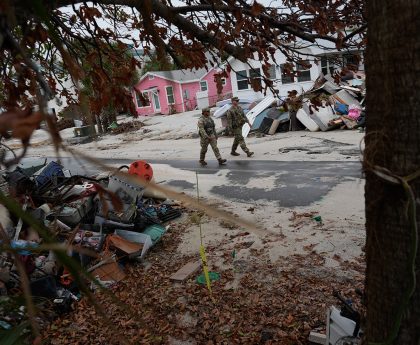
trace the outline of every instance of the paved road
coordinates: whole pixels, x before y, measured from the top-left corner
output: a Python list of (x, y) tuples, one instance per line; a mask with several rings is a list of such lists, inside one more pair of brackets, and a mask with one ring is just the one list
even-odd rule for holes
[[(278, 203), (278, 205), (284, 207), (305, 206), (320, 199), (339, 183), (352, 179), (362, 177), (360, 162), (305, 161), (301, 162), (294, 161), (284, 162), (251, 160), (231, 161), (225, 166), (219, 167), (215, 161), (210, 162), (206, 168), (199, 167), (196, 161), (188, 160), (151, 160), (150, 164), (165, 164), (181, 171), (196, 171), (211, 184), (210, 192), (226, 200), (234, 200), (248, 203), (260, 200), (265, 200)], [(97, 174), (101, 170), (92, 164), (79, 162), (71, 158), (62, 158), (62, 164), (74, 174)], [(187, 177), (183, 178), (166, 179), (166, 184), (191, 192), (195, 190), (195, 179), (191, 179), (191, 173), (189, 181)], [(131, 160), (115, 159), (106, 159), (100, 161), (116, 166), (131, 164)], [(34, 162), (34, 159), (25, 159), (27, 163)], [(271, 186), (266, 186), (269, 179)], [(223, 175), (223, 179), (217, 178)], [(225, 182), (220, 184), (221, 179)]]

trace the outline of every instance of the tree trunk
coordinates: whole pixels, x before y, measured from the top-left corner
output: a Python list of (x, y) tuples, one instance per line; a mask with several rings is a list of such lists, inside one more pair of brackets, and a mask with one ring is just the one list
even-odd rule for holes
[[(399, 310), (403, 307), (404, 311), (400, 327), (392, 344), (420, 344), (420, 256), (417, 252), (417, 268), (415, 268), (418, 282), (414, 292), (405, 307), (404, 298), (410, 295), (410, 288), (413, 282), (413, 266), (410, 262), (410, 255), (414, 252), (412, 226), (415, 222), (420, 229), (420, 206), (416, 210), (417, 221), (410, 223), (407, 217), (408, 198), (401, 185), (390, 183), (373, 173), (373, 166), (380, 166), (399, 176), (406, 176), (420, 169), (420, 0), (368, 0), (368, 46), (366, 54), (367, 91), (366, 145), (364, 165), (366, 172), (366, 186), (365, 190), (367, 239), (366, 247), (367, 267), (366, 287), (367, 299), (367, 323), (365, 327), (367, 342), (383, 342), (393, 334), (393, 329), (398, 319)], [(410, 183), (419, 205), (420, 191), (420, 176)]]

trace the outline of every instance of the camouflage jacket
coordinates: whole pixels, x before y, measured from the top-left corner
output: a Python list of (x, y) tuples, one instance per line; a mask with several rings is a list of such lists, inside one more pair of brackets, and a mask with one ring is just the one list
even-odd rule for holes
[(206, 117), (207, 116), (201, 116), (198, 122), (198, 126), (199, 134), (201, 138), (205, 138), (212, 137), (212, 136), (217, 137), (217, 136), (215, 128), (215, 124), (213, 120), (210, 116)]
[(235, 129), (242, 128), (243, 125), (248, 122), (248, 120), (245, 115), (241, 107), (237, 106), (232, 106), (227, 112), (227, 121), (228, 129), (231, 131)]

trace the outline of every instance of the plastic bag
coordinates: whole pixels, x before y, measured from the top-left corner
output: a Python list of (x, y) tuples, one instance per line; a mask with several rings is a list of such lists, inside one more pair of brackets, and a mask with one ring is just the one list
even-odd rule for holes
[(349, 108), (348, 117), (352, 119), (353, 120), (357, 120), (360, 116), (362, 110), (360, 106), (356, 104), (353, 104), (349, 106)]

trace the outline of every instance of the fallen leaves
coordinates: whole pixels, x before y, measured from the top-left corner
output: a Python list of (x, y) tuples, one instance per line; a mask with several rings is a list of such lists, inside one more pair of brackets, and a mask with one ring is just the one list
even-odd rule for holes
[[(188, 225), (189, 221), (185, 223), (173, 224), (172, 228), (149, 253), (146, 264), (130, 265), (126, 268), (127, 278), (112, 291), (126, 306), (117, 305), (102, 294), (97, 295), (98, 301), (107, 312), (112, 322), (131, 344), (170, 344), (177, 341), (189, 344), (282, 344), (286, 345), (305, 344), (310, 330), (325, 327), (325, 311), (328, 306), (337, 303), (332, 294), (333, 289), (342, 290), (344, 295), (354, 297), (352, 292), (354, 288), (363, 286), (363, 274), (349, 280), (344, 280), (330, 268), (325, 268), (325, 258), (312, 251), (304, 255), (295, 255), (284, 258), (277, 264), (269, 264), (264, 260), (246, 261), (244, 269), (235, 272), (233, 266), (237, 260), (231, 260), (226, 269), (217, 271), (221, 274), (221, 280), (212, 284), (214, 301), (209, 297), (207, 289), (197, 284), (194, 278), (189, 279), (182, 284), (173, 284), (168, 277), (182, 265), (196, 256), (182, 257), (176, 253), (180, 238)], [(123, 344), (120, 340), (85, 300), (76, 305), (76, 312), (56, 321), (44, 334), (44, 338), (55, 339), (57, 344)], [(360, 271), (364, 270), (364, 261), (350, 263)], [(224, 286), (237, 282), (237, 287), (226, 289)], [(239, 237), (248, 236), (243, 231)], [(329, 273), (326, 280), (324, 271)]]

